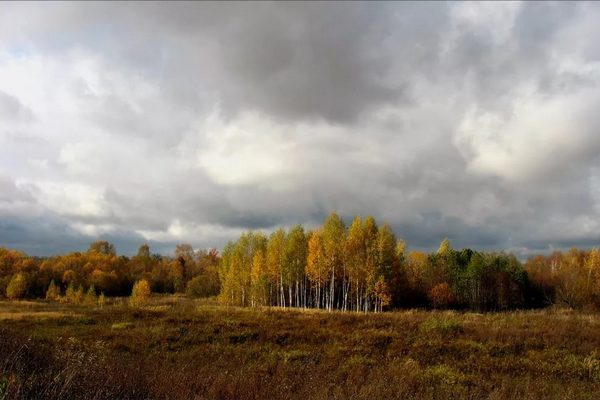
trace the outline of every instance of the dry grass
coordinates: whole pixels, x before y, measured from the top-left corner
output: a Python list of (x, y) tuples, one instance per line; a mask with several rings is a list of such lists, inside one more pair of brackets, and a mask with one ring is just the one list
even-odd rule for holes
[(35, 311), (30, 312), (4, 312), (0, 313), (0, 321), (5, 320), (10, 320), (35, 319), (51, 319), (67, 317), (71, 316), (72, 317), (80, 316), (81, 314), (68, 313), (64, 312), (49, 311), (45, 312)]
[(78, 317), (82, 315), (80, 313), (76, 313), (69, 309), (56, 310), (54, 305), (50, 305), (43, 302), (27, 301), (0, 301), (0, 321), (13, 320), (47, 319), (52, 319), (68, 317)]
[[(593, 314), (581, 314), (557, 310), (483, 314), (410, 310), (404, 312), (377, 314), (329, 313), (312, 310), (241, 309), (220, 307), (210, 300), (195, 301), (179, 297), (162, 297), (141, 308), (129, 308), (117, 300), (102, 309), (43, 303), (0, 303), (0, 314), (20, 314), (28, 316), (0, 325), (0, 399), (81, 399), (364, 399), (596, 399), (600, 389), (600, 318)], [(43, 319), (37, 316), (51, 313), (61, 316)]]

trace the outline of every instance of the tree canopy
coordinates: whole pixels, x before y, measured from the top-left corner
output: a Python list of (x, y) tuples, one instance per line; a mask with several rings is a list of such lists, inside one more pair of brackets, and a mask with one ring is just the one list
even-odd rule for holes
[(100, 240), (92, 243), (87, 252), (76, 252), (45, 258), (31, 257), (21, 252), (0, 247), (0, 294), (12, 299), (39, 297), (54, 301), (62, 299), (72, 302), (95, 302), (98, 296), (130, 296), (136, 282), (143, 282), (144, 289), (156, 293), (180, 293), (200, 297), (217, 296), (223, 304), (243, 306), (274, 306), (350, 310), (367, 312), (402, 307), (426, 307), (483, 310), (499, 310), (560, 304), (575, 308), (600, 308), (600, 250), (595, 248), (588, 251), (576, 249), (531, 257), (523, 264), (512, 254), (464, 249), (454, 250), (448, 238), (444, 238), (436, 251), (431, 253), (408, 249), (406, 243), (385, 223), (380, 224), (371, 216), (364, 217), (356, 216), (347, 226), (337, 213), (332, 213), (324, 221), (322, 226), (310, 231), (298, 225), (287, 230), (279, 228), (268, 235), (255, 231), (247, 232), (225, 246), (221, 254), (216, 250), (196, 250), (189, 244), (177, 245), (172, 257), (152, 254), (148, 244), (142, 244), (136, 255), (130, 258), (118, 255), (113, 244)]

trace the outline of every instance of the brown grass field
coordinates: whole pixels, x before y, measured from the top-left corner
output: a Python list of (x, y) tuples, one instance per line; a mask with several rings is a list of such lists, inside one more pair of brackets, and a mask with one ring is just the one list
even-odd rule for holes
[(32, 301), (26, 302), (0, 302), (0, 399), (415, 399), (600, 399), (600, 316), (555, 309), (551, 310), (485, 314), (412, 310), (377, 314), (361, 314), (337, 312), (226, 308), (206, 300), (193, 300), (180, 297), (157, 297), (144, 307), (129, 308), (123, 300), (114, 300), (103, 308)]

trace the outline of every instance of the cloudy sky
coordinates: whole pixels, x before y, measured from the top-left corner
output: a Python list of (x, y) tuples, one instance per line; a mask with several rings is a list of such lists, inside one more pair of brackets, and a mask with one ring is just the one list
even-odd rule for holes
[(219, 246), (248, 229), (270, 230), (299, 223), (312, 228), (334, 209), (348, 221), (354, 214), (371, 214), (390, 223), (411, 248), (433, 248), (447, 235), (455, 246), (507, 250), (523, 255), (576, 245), (584, 247), (600, 245), (600, 3), (252, 3), (5, 3), (0, 3), (0, 245), (42, 255), (85, 249), (94, 238), (111, 239), (120, 253), (130, 254), (146, 240), (155, 252), (170, 253), (176, 243), (188, 242), (198, 248)]

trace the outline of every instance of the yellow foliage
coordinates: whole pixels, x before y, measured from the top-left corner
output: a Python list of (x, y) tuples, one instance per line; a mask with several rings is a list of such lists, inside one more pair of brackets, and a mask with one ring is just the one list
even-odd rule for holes
[(22, 273), (16, 273), (11, 279), (6, 289), (6, 296), (10, 299), (19, 299), (24, 297), (27, 291), (28, 284), (26, 275)]
[(136, 282), (133, 287), (132, 293), (130, 299), (130, 305), (135, 306), (140, 306), (146, 303), (148, 299), (151, 295), (151, 291), (149, 282), (144, 279)]
[(52, 280), (47, 290), (46, 295), (46, 300), (54, 301), (58, 301), (60, 298), (60, 290), (55, 284), (54, 280)]

